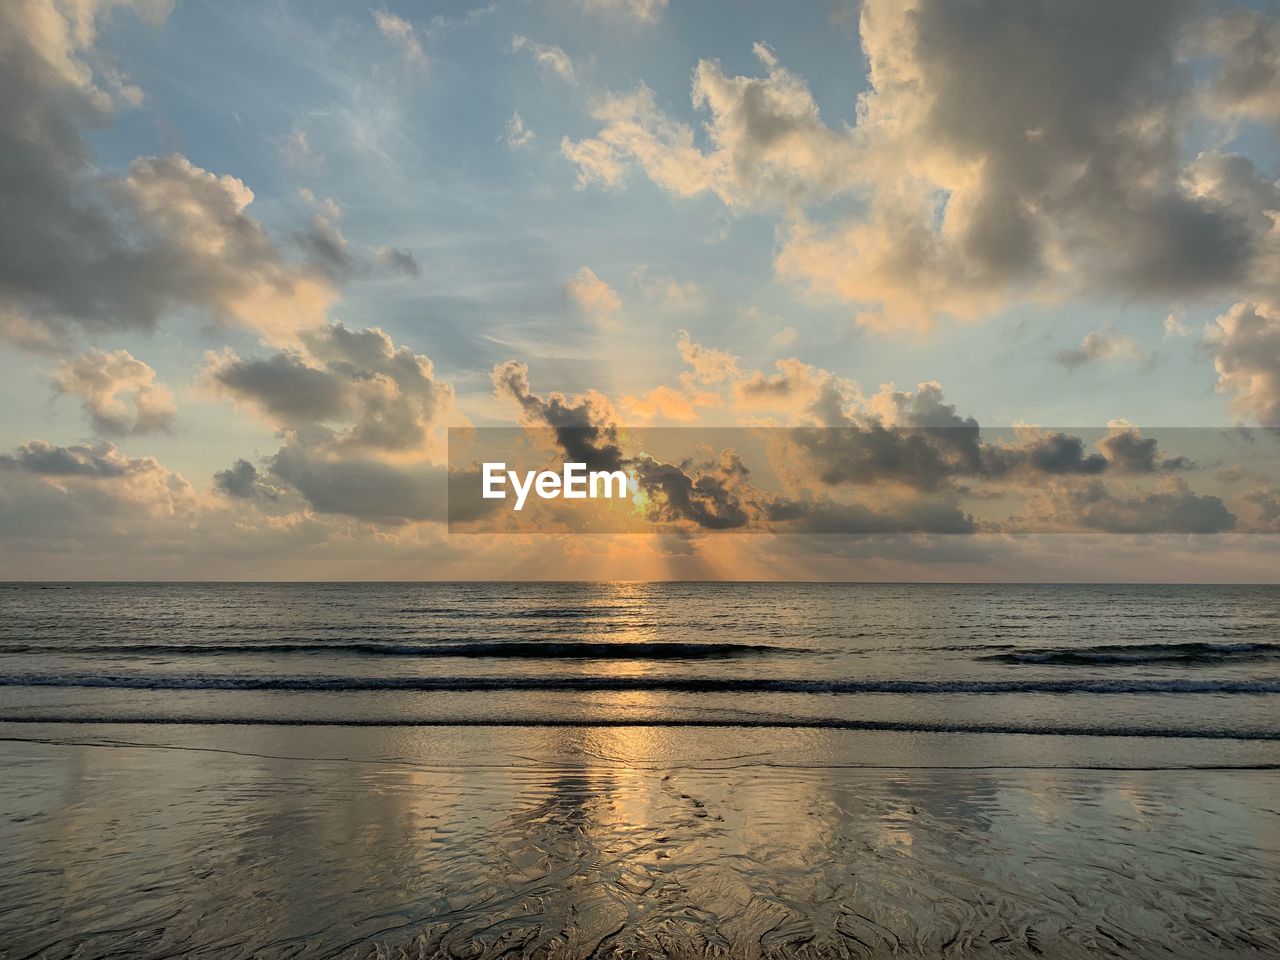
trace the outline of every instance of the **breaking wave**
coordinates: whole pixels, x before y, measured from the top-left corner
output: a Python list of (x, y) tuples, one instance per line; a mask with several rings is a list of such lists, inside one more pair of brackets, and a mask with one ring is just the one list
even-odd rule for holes
[(227, 690), (340, 692), (353, 691), (639, 691), (689, 693), (927, 694), (1246, 694), (1263, 695), (1280, 693), (1280, 679), (1229, 680), (1163, 679), (894, 680), (832, 680), (797, 678), (640, 676), (398, 676), (392, 677), (224, 674), (220, 675), (87, 673), (83, 674), (0, 674), (0, 687), (74, 687), (167, 690)]
[(1184, 642), (1178, 643), (1114, 644), (1074, 647), (1020, 648), (983, 656), (979, 659), (1008, 663), (1077, 666), (1128, 664), (1220, 665), (1236, 662), (1253, 662), (1267, 660), (1280, 660), (1280, 644), (1260, 642)]
[(222, 643), (168, 643), (68, 644), (48, 645), (29, 643), (0, 644), (0, 654), (61, 653), (112, 655), (154, 655), (289, 654), (293, 653), (451, 658), (580, 659), (641, 660), (713, 659), (776, 653), (800, 653), (804, 649), (763, 644), (726, 643), (598, 641), (491, 641), (448, 643), (404, 643), (371, 641), (340, 641), (336, 642), (283, 640), (274, 642)]

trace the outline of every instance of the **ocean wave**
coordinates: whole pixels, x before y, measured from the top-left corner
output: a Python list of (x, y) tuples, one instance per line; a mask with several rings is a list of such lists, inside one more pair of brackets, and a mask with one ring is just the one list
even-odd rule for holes
[(1077, 647), (1011, 648), (1006, 645), (1003, 652), (983, 656), (978, 659), (1009, 663), (1078, 666), (1117, 664), (1143, 664), (1216, 665), (1233, 662), (1245, 662), (1280, 659), (1280, 644), (1260, 642), (1184, 642), (1180, 643), (1114, 644)]
[[(848, 719), (824, 717), (747, 716), (709, 719), (655, 715), (646, 717), (565, 717), (541, 715), (515, 715), (495, 717), (431, 717), (389, 716), (321, 717), (238, 715), (113, 714), (42, 711), (35, 713), (0, 715), (0, 724), (173, 725), (211, 726), (495, 728), (523, 727), (576, 728), (698, 728), (799, 729), (946, 734), (978, 734), (1081, 737), (1280, 741), (1280, 730), (1201, 727), (1170, 727), (1130, 725), (974, 722)], [(1274, 765), (1259, 765), (1269, 770)]]
[(399, 608), (398, 613), (417, 615), (447, 615), (463, 619), (570, 619), (627, 617), (642, 614), (645, 608), (633, 605), (601, 604), (566, 607), (529, 607), (511, 608), (502, 606), (490, 607), (480, 607), (467, 605), (447, 606), (420, 606)]
[(386, 677), (306, 675), (196, 674), (25, 673), (0, 675), (0, 687), (79, 687), (160, 690), (222, 690), (339, 692), (400, 691), (404, 692), (565, 691), (594, 691), (700, 693), (889, 694), (1055, 694), (1136, 695), (1165, 694), (1229, 694), (1262, 695), (1280, 693), (1280, 679), (1229, 680), (1164, 679), (964, 680), (835, 680), (800, 678), (631, 676), (404, 676)]
[(174, 655), (266, 654), (287, 654), (291, 653), (450, 658), (584, 659), (621, 660), (656, 660), (711, 659), (779, 653), (808, 652), (804, 649), (774, 645), (713, 642), (577, 641), (488, 641), (423, 644), (379, 642), (375, 640), (327, 642), (282, 640), (277, 642), (217, 643), (200, 644), (196, 643), (51, 644), (19, 643), (0, 644), (0, 654), (27, 654), (31, 653), (165, 656)]

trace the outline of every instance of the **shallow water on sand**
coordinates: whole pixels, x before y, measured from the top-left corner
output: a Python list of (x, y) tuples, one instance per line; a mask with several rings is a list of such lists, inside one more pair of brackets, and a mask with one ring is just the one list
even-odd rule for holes
[(233, 727), (72, 726), (0, 725), (5, 776), (0, 782), (0, 930), (8, 957), (494, 957), (499, 956), (610, 957), (1095, 956), (1226, 956), (1280, 953), (1280, 775), (1277, 771), (877, 768), (838, 765), (915, 756), (925, 762), (983, 747), (944, 735), (893, 735), (804, 730), (781, 732), (765, 746), (751, 730)]

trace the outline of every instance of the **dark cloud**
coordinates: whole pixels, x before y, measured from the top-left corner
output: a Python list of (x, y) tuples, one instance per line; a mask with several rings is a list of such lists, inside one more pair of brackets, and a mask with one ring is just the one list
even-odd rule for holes
[(221, 387), (237, 398), (252, 402), (277, 421), (292, 424), (320, 422), (339, 417), (348, 409), (347, 380), (327, 370), (308, 366), (300, 355), (281, 353), (264, 359), (244, 359), (232, 356), (220, 358), (208, 368), (208, 375)]
[(1132, 338), (1112, 331), (1091, 332), (1086, 335), (1078, 347), (1058, 350), (1054, 355), (1054, 361), (1072, 371), (1086, 365), (1103, 361), (1123, 359), (1137, 359), (1140, 355), (1136, 342)]
[(954, 405), (946, 403), (938, 383), (923, 383), (914, 394), (890, 390), (875, 397), (876, 410), (846, 405), (849, 392), (828, 375), (809, 378), (818, 386), (807, 395), (812, 402), (804, 411), (824, 426), (786, 428), (778, 432), (779, 451), (774, 458), (787, 461), (789, 473), (798, 478), (807, 476), (826, 486), (892, 483), (933, 492), (963, 480), (1000, 480), (1031, 483), (1042, 477), (1099, 475), (1107, 471), (1136, 473), (1189, 468), (1192, 462), (1183, 457), (1163, 458), (1155, 438), (1145, 438), (1134, 428), (1116, 428), (1098, 444), (1100, 452), (1088, 452), (1082, 438), (1062, 432), (1033, 431), (1012, 441), (989, 442), (982, 440), (980, 424), (973, 418), (959, 415)]
[(1237, 7), (1210, 19), (1189, 41), (1193, 49), (1203, 48), (1219, 59), (1209, 87), (1209, 99), (1214, 110), (1261, 119), (1280, 119), (1280, 22), (1260, 11)]
[(633, 470), (639, 486), (646, 493), (648, 518), (658, 523), (688, 521), (705, 530), (742, 529), (758, 519), (757, 495), (746, 482), (748, 472), (740, 457), (732, 451), (724, 451), (718, 463), (695, 467), (690, 462), (680, 466), (641, 456), (634, 463)]
[(312, 216), (306, 229), (293, 235), (295, 242), (304, 253), (307, 262), (318, 271), (328, 276), (336, 283), (343, 283), (354, 277), (360, 270), (360, 262), (352, 253), (345, 238), (334, 219), (322, 213), (317, 213)]
[(157, 462), (149, 458), (136, 460), (123, 456), (112, 443), (102, 442), (63, 447), (41, 440), (33, 440), (20, 446), (15, 454), (0, 454), (0, 469), (20, 470), (44, 476), (65, 477), (116, 478), (157, 467)]
[[(888, 0), (874, 0), (863, 7), (862, 34), (878, 84), (868, 116), (880, 117), (879, 108), (913, 112), (908, 144), (930, 163), (942, 157), (983, 173), (953, 194), (947, 209), (948, 235), (938, 238), (951, 245), (968, 283), (997, 286), (1045, 278), (1065, 254), (1085, 276), (1122, 291), (1163, 296), (1223, 289), (1250, 279), (1258, 258), (1276, 255), (1275, 243), (1253, 213), (1240, 210), (1193, 166), (1185, 166), (1185, 141), (1196, 110), (1195, 74), (1183, 53), (1185, 35), (1202, 28), (1207, 6), (1185, 0), (1137, 0), (1126, 4), (1081, 3), (1064, 6), (1052, 0), (988, 0), (960, 5), (939, 0), (925, 0), (908, 8)], [(1246, 182), (1261, 189), (1265, 183), (1240, 167)], [(906, 253), (907, 233), (892, 239)], [(1211, 84), (1224, 79), (1210, 72)]]
[(370, 452), (405, 453), (422, 450), (430, 444), (433, 431), (440, 426), (453, 405), (453, 387), (436, 379), (430, 358), (398, 346), (380, 329), (353, 330), (336, 323), (300, 334), (302, 349), (259, 359), (244, 359), (228, 352), (211, 358), (206, 367), (206, 376), (220, 391), (255, 405), (281, 427), (319, 437), (323, 433), (307, 429), (321, 423), (336, 427), (326, 437), (332, 445)]
[(355, 330), (336, 323), (299, 334), (300, 348), (259, 359), (243, 359), (229, 352), (209, 358), (204, 375), (222, 392), (256, 406), (280, 427), (287, 443), (269, 460), (269, 481), (244, 459), (215, 475), (215, 487), (233, 498), (275, 499), (294, 489), (315, 512), (348, 516), (366, 522), (392, 525), (446, 519), (446, 468), (430, 463), (439, 443), (438, 433), (453, 407), (453, 387), (436, 378), (430, 358), (394, 344), (387, 334), (378, 328)]
[[(645, 518), (659, 525), (688, 524), (698, 529), (819, 533), (962, 533), (1005, 528), (1022, 531), (1217, 532), (1232, 529), (1236, 519), (1217, 497), (1197, 495), (1169, 473), (1195, 467), (1187, 457), (1164, 457), (1156, 440), (1118, 422), (1091, 453), (1080, 436), (1025, 428), (1011, 440), (983, 441), (977, 420), (959, 414), (936, 383), (923, 383), (915, 393), (886, 389), (861, 407), (849, 404), (855, 389), (826, 373), (801, 364), (783, 364), (766, 392), (789, 403), (801, 397), (804, 415), (825, 425), (758, 430), (776, 475), (804, 495), (771, 492), (755, 486), (741, 453), (727, 448), (712, 460), (669, 462), (624, 450), (613, 411), (603, 396), (591, 392), (575, 398), (534, 393), (524, 365), (512, 362), (494, 368), (495, 392), (519, 404), (527, 428), (547, 431), (566, 461), (625, 470), (637, 485)], [(977, 520), (960, 506), (966, 498), (995, 502), (1019, 491), (1032, 495), (1035, 509), (1010, 521)], [(1098, 480), (1106, 473), (1125, 478), (1156, 477), (1156, 490), (1115, 495)], [(1049, 504), (1041, 503), (1037, 495), (1047, 488), (1055, 493)], [(758, 375), (739, 381), (757, 388), (764, 378)], [(837, 489), (854, 500), (832, 498)], [(976, 492), (965, 484), (973, 480), (982, 484)]]
[(245, 500), (259, 499), (276, 500), (280, 494), (278, 490), (266, 482), (253, 464), (243, 459), (238, 459), (231, 468), (213, 474), (214, 489), (230, 497)]
[(839, 502), (825, 497), (803, 500), (776, 499), (769, 506), (767, 518), (774, 523), (777, 532), (794, 533), (868, 535), (904, 533), (961, 534), (975, 532), (977, 528), (971, 516), (963, 512), (953, 501), (946, 497), (914, 496), (905, 501), (881, 505), (874, 509), (863, 504)]
[(368, 458), (328, 459), (323, 454), (299, 444), (287, 444), (270, 459), (271, 473), (297, 490), (317, 513), (342, 515), (373, 523), (396, 525), (413, 522), (446, 520), (447, 475), (444, 467), (428, 464), (396, 464)]
[(374, 255), (374, 262), (389, 271), (417, 279), (421, 276), (421, 270), (413, 253), (408, 250), (386, 246), (375, 248)]
[(1112, 533), (1170, 533), (1207, 534), (1231, 531), (1237, 526), (1237, 519), (1219, 497), (1195, 494), (1183, 480), (1169, 478), (1161, 482), (1156, 490), (1127, 494), (1116, 494), (1098, 479), (1080, 485), (1052, 484), (1037, 498), (1028, 511), (1008, 524), (1011, 529), (1032, 531), (1079, 530)]
[(514, 361), (508, 361), (496, 366), (491, 373), (497, 397), (514, 401), (521, 409), (523, 422), (530, 426), (549, 428), (569, 461), (585, 463), (591, 470), (618, 470), (624, 467), (617, 432), (617, 417), (607, 399), (593, 390), (573, 399), (554, 391), (544, 398), (534, 393), (529, 382), (527, 365)]

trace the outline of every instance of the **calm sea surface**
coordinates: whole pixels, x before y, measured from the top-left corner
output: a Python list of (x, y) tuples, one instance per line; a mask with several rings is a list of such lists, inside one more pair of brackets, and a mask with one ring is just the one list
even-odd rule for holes
[(0, 718), (114, 721), (160, 720), (452, 724), (720, 724), (898, 730), (1163, 736), (1190, 739), (1280, 742), (1280, 590), (1270, 587), (793, 585), (789, 584), (512, 584), (398, 585), (11, 585), (0, 587)]
[(500, 957), (1205, 956), (1280, 955), (1280, 589), (1270, 587), (633, 584), (0, 585), (0, 957)]

